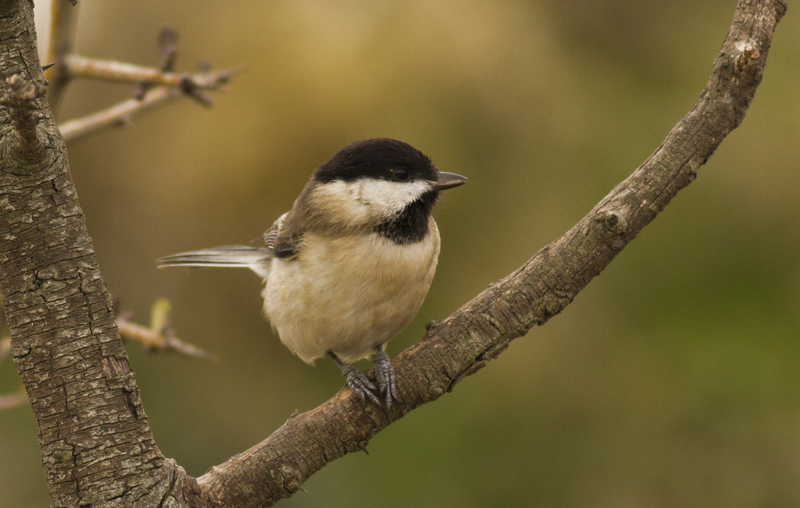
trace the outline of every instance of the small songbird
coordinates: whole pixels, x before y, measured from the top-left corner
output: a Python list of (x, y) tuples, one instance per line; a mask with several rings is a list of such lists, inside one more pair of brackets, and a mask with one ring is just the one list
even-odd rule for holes
[[(408, 325), (419, 310), (432, 282), (440, 249), (440, 235), (431, 213), (441, 191), (466, 183), (466, 177), (439, 171), (423, 153), (404, 142), (385, 138), (358, 141), (344, 147), (316, 169), (289, 212), (280, 217), (264, 235), (265, 247), (226, 246), (177, 254), (160, 259), (158, 266), (248, 267), (263, 279), (264, 312), (284, 344), (305, 362), (312, 364), (318, 357), (327, 356), (340, 368), (349, 386), (361, 398), (389, 408), (398, 397), (394, 371), (385, 350), (388, 343)], [(377, 385), (349, 363), (372, 356)]]

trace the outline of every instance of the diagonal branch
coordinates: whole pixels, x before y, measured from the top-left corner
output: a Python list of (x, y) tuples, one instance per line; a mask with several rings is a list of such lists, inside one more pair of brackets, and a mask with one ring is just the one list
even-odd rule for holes
[(71, 142), (108, 127), (129, 125), (133, 115), (154, 108), (180, 96), (180, 93), (167, 87), (159, 87), (150, 91), (141, 99), (129, 99), (107, 109), (87, 116), (65, 122), (58, 127), (61, 132), (65, 142)]
[(421, 341), (394, 358), (402, 401), (387, 414), (369, 404), (365, 409), (347, 387), (316, 409), (291, 418), (268, 439), (199, 477), (193, 495), (212, 506), (245, 507), (267, 506), (298, 491), (304, 481), (329, 462), (351, 452), (361, 450), (374, 435), (410, 411), (449, 392), (463, 378), (474, 373), (506, 349), (510, 342), (562, 311), (667, 204), (678, 191), (693, 181), (700, 166), (711, 156), (724, 137), (740, 124), (761, 79), (774, 29), (787, 8), (782, 0), (739, 0), (730, 31), (713, 65), (712, 74), (695, 107), (674, 127), (660, 147), (630, 177), (616, 187), (570, 231), (540, 251), (514, 273), (490, 287), (441, 323), (433, 324)]

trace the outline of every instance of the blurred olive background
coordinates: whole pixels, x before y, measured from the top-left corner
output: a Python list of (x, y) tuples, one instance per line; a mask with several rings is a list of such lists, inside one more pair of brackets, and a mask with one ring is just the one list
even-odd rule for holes
[[(134, 343), (127, 347), (154, 435), (161, 450), (195, 476), (265, 438), (295, 412), (314, 408), (343, 386), (338, 369), (325, 360), (309, 368), (282, 346), (261, 316), (260, 281), (246, 270), (156, 270), (154, 259), (183, 250), (251, 241), (289, 207), (314, 168), (352, 140), (382, 136), (400, 138), (425, 151), (441, 169), (469, 176), (468, 185), (446, 193), (436, 211), (443, 245), (437, 277), (418, 318), (388, 347), (392, 356), (417, 341), (428, 319), (441, 319), (565, 232), (650, 154), (699, 96), (729, 25), (736, 1), (537, 0), (394, 1), (354, 0), (235, 1), (82, 2), (77, 49), (84, 55), (158, 66), (157, 33), (165, 23), (179, 29), (179, 70), (191, 70), (206, 57), (217, 67), (246, 66), (209, 111), (187, 99), (135, 118), (131, 127), (108, 130), (69, 147), (71, 169), (107, 286), (144, 325), (154, 299), (166, 296), (173, 304), (177, 336), (221, 357), (221, 363), (145, 353)], [(793, 7), (777, 30), (764, 79), (741, 127), (729, 136), (690, 186), (560, 315), (513, 344), (508, 351), (436, 403), (420, 408), (373, 439), (366, 454), (350, 455), (325, 467), (283, 506), (487, 507), (800, 507), (800, 148), (800, 22)], [(32, 413), (24, 406), (0, 413), (0, 507), (41, 507), (49, 504)], [(102, 109), (130, 96), (132, 86), (80, 81), (71, 86), (58, 116), (63, 120)], [(11, 363), (0, 366), (0, 392), (22, 389)]]

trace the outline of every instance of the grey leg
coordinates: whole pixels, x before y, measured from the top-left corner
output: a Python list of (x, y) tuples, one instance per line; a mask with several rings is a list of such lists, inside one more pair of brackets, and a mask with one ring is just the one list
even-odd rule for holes
[(352, 366), (343, 363), (332, 351), (328, 351), (326, 354), (340, 369), (347, 383), (356, 395), (363, 401), (367, 398), (380, 407), (381, 403), (374, 393), (378, 389), (360, 370)]
[(397, 391), (395, 374), (389, 357), (385, 352), (386, 345), (382, 345), (377, 353), (373, 357), (374, 370), (378, 384), (378, 390), (380, 394), (384, 394), (385, 398), (384, 406), (388, 409), (392, 406), (392, 399), (400, 401)]

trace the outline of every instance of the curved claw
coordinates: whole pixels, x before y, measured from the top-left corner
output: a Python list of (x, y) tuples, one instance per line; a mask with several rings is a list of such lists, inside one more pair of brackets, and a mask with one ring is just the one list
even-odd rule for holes
[(399, 402), (400, 400), (397, 390), (396, 379), (394, 371), (389, 357), (384, 351), (380, 351), (373, 356), (373, 362), (379, 393), (384, 395), (385, 398), (384, 405), (387, 409), (391, 408), (393, 399)]
[(377, 389), (375, 385), (358, 369), (352, 366), (345, 365), (341, 367), (342, 373), (348, 385), (359, 398), (363, 401), (367, 398), (380, 407), (381, 403), (374, 393)]

